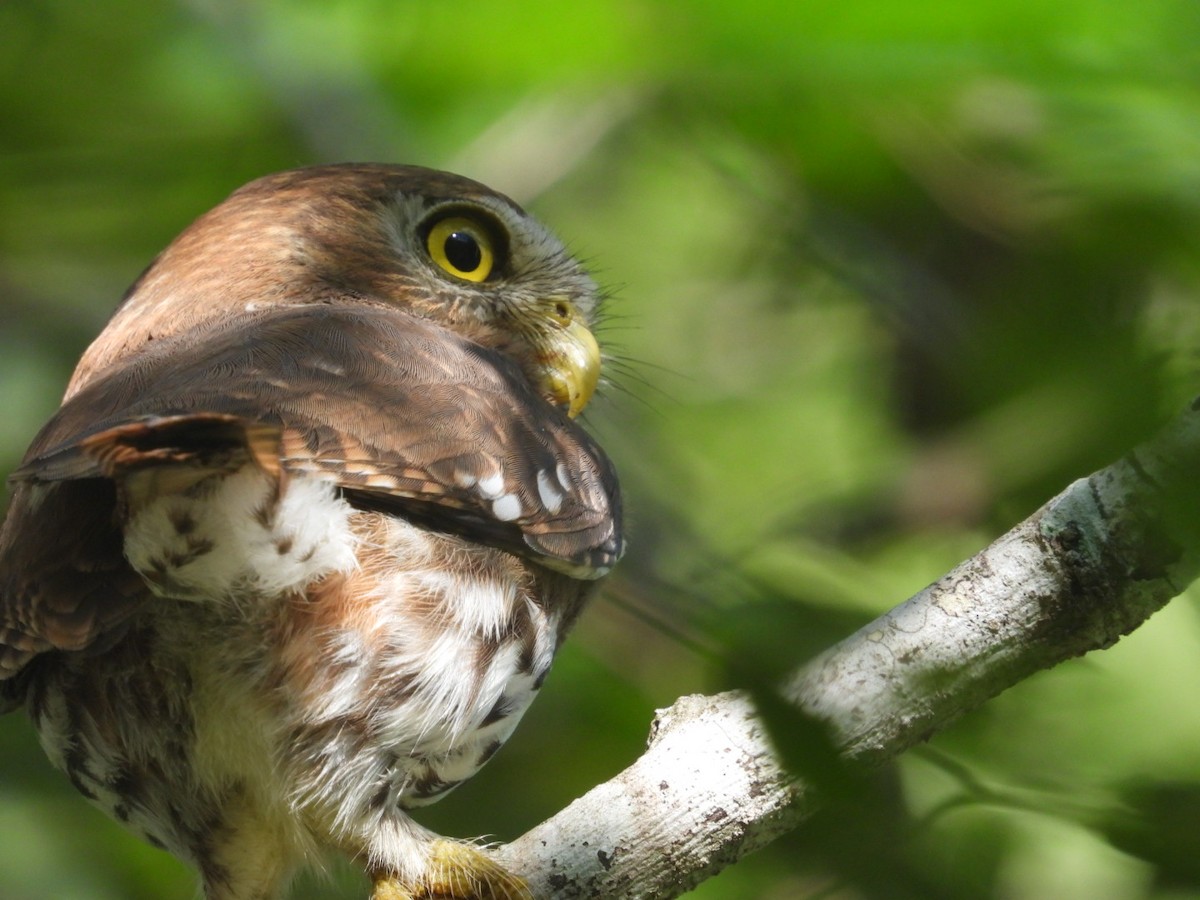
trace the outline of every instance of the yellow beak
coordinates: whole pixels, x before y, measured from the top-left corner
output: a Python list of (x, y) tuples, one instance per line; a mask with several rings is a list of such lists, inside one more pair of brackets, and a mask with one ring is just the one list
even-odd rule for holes
[(589, 329), (577, 319), (572, 317), (565, 323), (558, 317), (538, 345), (540, 385), (555, 403), (565, 408), (569, 416), (574, 418), (583, 410), (592, 397), (599, 380), (601, 357), (599, 345)]

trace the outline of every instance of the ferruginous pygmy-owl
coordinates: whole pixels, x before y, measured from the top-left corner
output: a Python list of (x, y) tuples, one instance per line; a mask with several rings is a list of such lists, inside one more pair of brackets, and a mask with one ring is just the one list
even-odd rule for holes
[(596, 585), (622, 553), (619, 491), (610, 462), (575, 420), (597, 384), (601, 353), (591, 330), (599, 301), (596, 286), (557, 240), (510, 200), (466, 178), (414, 167), (345, 164), (296, 170), (253, 181), (188, 228), (140, 276), (75, 370), (61, 408), (39, 434), (11, 480), (13, 495), (0, 538), (0, 706), (26, 709), (50, 758), (85, 796), (136, 833), (197, 867), (209, 900), (276, 898), (296, 868), (330, 850), (350, 856), (369, 871), (377, 898), (526, 896), (524, 885), (471, 845), (437, 837), (408, 816), (468, 778), (502, 745), (541, 685), (560, 642)]

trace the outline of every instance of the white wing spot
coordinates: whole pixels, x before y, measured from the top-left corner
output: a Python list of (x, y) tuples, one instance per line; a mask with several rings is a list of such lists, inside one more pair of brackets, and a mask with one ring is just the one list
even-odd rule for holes
[(487, 499), (497, 499), (503, 494), (505, 485), (503, 477), (500, 472), (496, 472), (483, 478), (478, 481), (478, 488), (481, 494)]
[(549, 474), (543, 470), (538, 470), (536, 478), (538, 491), (540, 499), (544, 507), (552, 514), (557, 514), (561, 510), (564, 496), (554, 485)]
[(555, 473), (557, 479), (564, 491), (570, 492), (571, 488), (571, 481), (568, 473), (565, 467), (562, 463), (557, 463)]
[(501, 521), (513, 521), (520, 517), (522, 511), (519, 498), (513, 494), (505, 494), (494, 501), (492, 505), (492, 511), (494, 516)]
[(454, 476), (456, 484), (463, 488), (472, 488), (477, 482), (477, 478), (471, 473), (464, 471), (457, 471)]

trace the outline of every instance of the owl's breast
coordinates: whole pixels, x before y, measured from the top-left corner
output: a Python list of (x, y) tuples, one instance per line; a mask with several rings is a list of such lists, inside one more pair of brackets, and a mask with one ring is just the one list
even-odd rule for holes
[(299, 747), (301, 793), (321, 804), (336, 795), (340, 818), (360, 818), (368, 810), (431, 803), (476, 772), (506, 740), (533, 699), (552, 664), (564, 620), (574, 615), (588, 585), (540, 568), (512, 554), (434, 532), (382, 514), (358, 512), (350, 520), (358, 539), (358, 567), (352, 572), (328, 576), (287, 606), (274, 641), (279, 689), (292, 700), (290, 745)]

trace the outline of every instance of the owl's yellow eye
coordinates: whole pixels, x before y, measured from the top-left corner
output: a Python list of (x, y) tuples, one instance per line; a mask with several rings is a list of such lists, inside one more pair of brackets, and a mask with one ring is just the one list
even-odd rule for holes
[(473, 282), (483, 282), (491, 273), (495, 262), (492, 240), (486, 229), (477, 222), (461, 216), (453, 216), (437, 221), (430, 230), (426, 239), (427, 249), (434, 262), (451, 275)]

